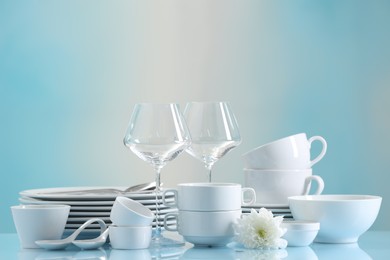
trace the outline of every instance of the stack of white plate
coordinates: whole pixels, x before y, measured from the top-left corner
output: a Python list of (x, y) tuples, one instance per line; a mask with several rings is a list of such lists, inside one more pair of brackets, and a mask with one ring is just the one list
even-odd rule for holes
[[(97, 189), (114, 189), (123, 190), (127, 187), (66, 187), (62, 188), (54, 188), (27, 190), (20, 192), (20, 196), (19, 201), (23, 204), (34, 204), (38, 205), (49, 204), (61, 204), (70, 205), (71, 208), (65, 229), (65, 233), (70, 233), (74, 231), (86, 221), (92, 218), (102, 218), (107, 224), (111, 224), (110, 213), (112, 206), (117, 196), (124, 196), (135, 200), (149, 208), (153, 213), (159, 212), (159, 225), (163, 227), (163, 219), (167, 213), (176, 212), (178, 208), (173, 208), (167, 207), (162, 204), (161, 195), (158, 196), (156, 205), (156, 194), (152, 191), (130, 192), (126, 193), (93, 191)], [(93, 224), (86, 228), (83, 233), (96, 233), (100, 232), (100, 228), (99, 224)], [(173, 194), (166, 194), (166, 201), (173, 202)], [(167, 221), (168, 226), (174, 225), (174, 220)], [(152, 226), (156, 227), (156, 221), (154, 221)], [(91, 190), (91, 192), (84, 192), (84, 190)]]
[(265, 208), (273, 213), (274, 216), (284, 216), (285, 219), (292, 219), (293, 217), (290, 209), (288, 205), (278, 205), (280, 204), (270, 205), (272, 204), (265, 205), (253, 204), (255, 205), (246, 206), (242, 206), (242, 213), (250, 213), (251, 211), (251, 209), (255, 209), (258, 212), (260, 208)]

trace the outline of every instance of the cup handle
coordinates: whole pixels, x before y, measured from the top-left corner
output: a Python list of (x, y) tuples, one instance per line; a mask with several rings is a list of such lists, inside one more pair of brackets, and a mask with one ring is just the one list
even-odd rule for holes
[(308, 140), (309, 144), (309, 149), (311, 146), (312, 142), (316, 141), (320, 141), (321, 142), (323, 146), (322, 150), (318, 156), (310, 162), (310, 166), (312, 166), (321, 160), (326, 153), (327, 149), (327, 143), (325, 139), (323, 137), (319, 136), (313, 136)]
[[(167, 189), (169, 190), (165, 190), (162, 195), (162, 202), (165, 206), (170, 207), (177, 207), (177, 202), (178, 194), (177, 190), (171, 189)], [(172, 202), (167, 202), (165, 198), (167, 193), (173, 193), (174, 201)]]
[[(249, 205), (253, 205), (251, 204), (255, 203), (256, 199), (256, 193), (254, 189), (253, 188), (245, 187), (246, 188), (242, 188), (242, 197), (241, 199), (242, 205), (246, 206)], [(245, 193), (249, 193), (250, 195), (250, 200), (246, 202), (244, 197)]]
[(305, 191), (303, 195), (308, 195), (310, 191), (311, 183), (312, 180), (317, 182), (318, 187), (317, 188), (316, 192), (312, 195), (317, 195), (321, 194), (324, 188), (324, 182), (322, 178), (320, 176), (316, 175), (311, 175), (313, 176), (308, 176), (305, 180)]
[[(164, 226), (165, 230), (170, 231), (175, 231), (179, 230), (177, 228), (177, 223), (178, 213), (169, 213), (165, 215), (164, 220)], [(176, 226), (173, 228), (169, 227), (167, 223), (168, 218), (172, 218), (175, 219), (176, 223)]]

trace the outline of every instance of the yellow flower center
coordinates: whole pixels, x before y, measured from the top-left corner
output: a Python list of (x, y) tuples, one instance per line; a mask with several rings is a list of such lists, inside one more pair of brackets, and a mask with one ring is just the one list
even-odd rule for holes
[(257, 233), (260, 237), (264, 239), (266, 236), (267, 232), (263, 229), (259, 229), (257, 232)]

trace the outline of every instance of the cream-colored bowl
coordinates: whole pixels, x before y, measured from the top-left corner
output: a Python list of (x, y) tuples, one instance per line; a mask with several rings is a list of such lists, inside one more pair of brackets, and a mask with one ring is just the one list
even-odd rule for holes
[(352, 243), (357, 242), (358, 238), (372, 226), (379, 212), (381, 204), (382, 198), (378, 196), (364, 195), (309, 195), (305, 196), (293, 196), (288, 198), (290, 209), (295, 220), (315, 221), (320, 223), (320, 229), (315, 239), (315, 242), (332, 243)]

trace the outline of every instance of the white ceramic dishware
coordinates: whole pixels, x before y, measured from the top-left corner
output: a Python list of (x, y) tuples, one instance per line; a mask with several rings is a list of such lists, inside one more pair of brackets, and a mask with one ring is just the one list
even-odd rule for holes
[[(324, 138), (320, 136), (314, 136), (308, 139), (305, 133), (300, 133), (280, 139), (253, 149), (250, 151), (242, 155), (242, 157), (244, 164), (244, 168), (253, 169), (306, 169), (310, 168), (321, 160), (325, 154), (327, 149), (327, 144)], [(311, 146), (313, 141), (320, 141), (322, 144), (322, 149), (318, 156), (311, 161)]]
[[(164, 219), (164, 226), (167, 231), (178, 231), (179, 234), (183, 236), (186, 241), (194, 244), (197, 246), (223, 246), (230, 242), (234, 236), (233, 224), (241, 217), (241, 210), (234, 210), (230, 211), (211, 211), (207, 212), (195, 211), (180, 211), (177, 213), (171, 213), (166, 215)], [(174, 219), (177, 223), (176, 228), (165, 224), (168, 219)]]
[[(169, 207), (178, 207), (179, 210), (200, 211), (220, 211), (241, 209), (241, 205), (252, 205), (256, 200), (256, 196), (255, 191), (251, 188), (242, 188), (240, 184), (232, 183), (182, 183), (177, 185), (177, 190), (173, 189), (168, 189), (163, 192), (163, 204)], [(174, 193), (174, 201), (170, 202), (166, 201), (166, 195)]]
[(307, 246), (311, 244), (314, 240), (320, 228), (320, 223), (318, 222), (307, 221), (291, 220), (282, 220), (281, 227), (287, 229), (286, 233), (282, 237), (288, 241), (288, 246), (291, 247)]
[(151, 241), (152, 233), (152, 226), (122, 226), (110, 225), (109, 228), (109, 236), (111, 245), (113, 249), (144, 249), (149, 247)]
[(106, 229), (106, 225), (104, 221), (98, 218), (94, 218), (87, 221), (77, 229), (77, 230), (67, 237), (62, 239), (54, 239), (38, 240), (34, 242), (39, 246), (39, 247), (50, 250), (56, 250), (63, 249), (70, 245), (79, 235), (82, 231), (92, 223), (97, 222), (100, 226), (102, 234)]
[(113, 206), (111, 210), (110, 217), (111, 221), (114, 225), (123, 226), (147, 226), (151, 225), (155, 217), (155, 216), (151, 210), (140, 203), (131, 199), (126, 197), (118, 196), (115, 201)]
[(268, 170), (248, 169), (244, 169), (244, 178), (245, 186), (253, 188), (256, 193), (256, 204), (273, 204), (288, 205), (288, 197), (292, 196), (305, 195), (309, 194), (311, 187), (311, 182), (313, 181), (317, 183), (317, 188), (314, 192), (315, 195), (321, 194), (324, 188), (324, 181), (320, 176), (312, 175), (312, 169), (290, 170)]
[(66, 205), (20, 205), (16, 206), (11, 206), (12, 213), (14, 222), (22, 248), (38, 248), (38, 245), (34, 243), (36, 240), (51, 239), (60, 239), (64, 231), (66, 222), (70, 211), (70, 206)]
[(369, 229), (374, 222), (379, 212), (381, 204), (382, 198), (378, 196), (366, 195), (309, 195), (305, 196), (294, 196), (288, 198), (289, 203), (294, 219), (299, 220), (320, 222), (320, 229), (315, 239), (315, 242), (330, 243), (353, 243), (358, 241), (359, 236)]

